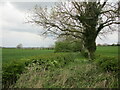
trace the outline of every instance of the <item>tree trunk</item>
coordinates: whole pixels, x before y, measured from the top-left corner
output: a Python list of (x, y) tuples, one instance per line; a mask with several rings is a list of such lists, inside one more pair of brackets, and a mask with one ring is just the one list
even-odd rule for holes
[(95, 59), (95, 57), (96, 45), (95, 41), (90, 45), (89, 46), (87, 49), (88, 51), (88, 56), (89, 60), (91, 60)]
[(89, 60), (94, 60), (95, 58), (95, 52), (89, 51), (88, 52), (88, 56)]
[(84, 45), (87, 50), (89, 60), (93, 60), (95, 57), (96, 45), (96, 41), (95, 43), (97, 35), (95, 30), (95, 26), (94, 28), (87, 28), (85, 33), (86, 33), (84, 37)]

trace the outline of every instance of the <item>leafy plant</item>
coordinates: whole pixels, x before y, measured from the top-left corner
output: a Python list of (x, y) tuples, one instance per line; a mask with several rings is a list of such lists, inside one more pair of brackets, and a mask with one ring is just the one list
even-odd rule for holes
[(118, 72), (120, 69), (118, 65), (118, 58), (116, 57), (107, 57), (103, 56), (105, 57), (101, 57), (97, 59), (96, 60), (97, 65), (101, 66), (99, 67), (106, 71), (111, 72)]

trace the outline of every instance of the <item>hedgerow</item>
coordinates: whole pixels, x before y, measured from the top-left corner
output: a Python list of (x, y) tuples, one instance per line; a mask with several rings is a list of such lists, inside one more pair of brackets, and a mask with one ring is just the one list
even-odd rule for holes
[(105, 71), (110, 72), (116, 72), (117, 73), (120, 69), (118, 63), (118, 57), (112, 57), (102, 56), (100, 57), (95, 60), (95, 61), (98, 66)]
[(3, 70), (2, 77), (3, 75), (2, 80), (2, 87), (4, 88), (8, 88), (13, 84), (15, 83), (18, 78), (19, 78), (20, 74), (22, 74), (25, 69), (26, 66), (29, 66), (35, 64), (41, 65), (39, 66), (44, 70), (46, 70), (56, 68), (64, 67), (64, 65), (72, 61), (74, 61), (74, 57), (75, 59), (74, 55), (69, 53), (70, 54), (66, 53), (52, 53), (54, 54), (49, 54), (41, 55), (36, 57), (32, 57), (28, 59), (24, 59), (18, 60), (15, 61), (15, 60), (10, 63), (3, 64)]

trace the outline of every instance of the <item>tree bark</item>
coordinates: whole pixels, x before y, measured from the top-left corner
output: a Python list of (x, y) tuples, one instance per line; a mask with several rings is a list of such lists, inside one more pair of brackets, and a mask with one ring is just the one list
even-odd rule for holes
[(89, 51), (88, 52), (88, 56), (89, 60), (94, 60), (95, 58), (95, 52)]
[(86, 33), (84, 37), (84, 41), (83, 39), (84, 43), (84, 46), (87, 50), (89, 60), (93, 60), (95, 58), (95, 54), (94, 54), (96, 50), (96, 41), (95, 43), (97, 35), (97, 34), (95, 30), (95, 26), (94, 28), (88, 28), (84, 31), (86, 31)]
[[(95, 58), (96, 44), (95, 39), (96, 41), (96, 33), (94, 31), (93, 33), (89, 33), (87, 34), (88, 36), (89, 37), (85, 38), (84, 43), (84, 45), (87, 50), (89, 60), (93, 60)], [(92, 30), (93, 30), (93, 29), (92, 28)], [(92, 34), (92, 35), (91, 36), (91, 34)]]
[(95, 58), (96, 45), (96, 44), (95, 40), (92, 45), (89, 46), (91, 47), (87, 48), (88, 52), (88, 56), (89, 60), (94, 60)]

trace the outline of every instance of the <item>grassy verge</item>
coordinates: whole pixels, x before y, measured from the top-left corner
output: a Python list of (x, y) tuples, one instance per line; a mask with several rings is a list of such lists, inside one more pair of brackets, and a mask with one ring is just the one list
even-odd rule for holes
[(118, 80), (116, 74), (116, 73), (109, 72), (105, 72), (102, 70), (98, 68), (99, 67), (95, 65), (97, 64), (93, 62), (89, 62), (87, 59), (83, 58), (78, 54), (75, 55), (76, 59), (74, 59), (74, 61), (67, 63), (62, 67), (55, 67), (51, 69), (48, 69), (46, 70), (41, 67), (39, 66), (41, 65), (35, 64), (33, 66), (33, 64), (28, 67), (26, 67), (27, 69), (20, 77), (20, 78), (13, 87), (20, 88), (117, 88), (118, 86)]
[[(23, 59), (16, 61), (12, 61), (9, 63), (7, 64), (6, 62), (3, 66), (3, 78), (2, 76), (3, 81), (2, 79), (3, 88), (7, 88), (9, 87), (16, 82), (16, 80), (20, 77), (20, 73), (21, 75), (25, 69), (26, 70), (25, 66), (26, 67), (30, 67), (29, 66), (31, 67), (31, 64), (34, 68), (34, 65), (38, 64), (40, 68), (44, 71), (45, 70), (49, 70), (47, 69), (53, 70), (53, 69), (58, 67), (62, 67), (69, 62), (74, 60), (74, 57), (72, 55), (74, 54), (68, 53), (70, 54), (66, 53), (53, 53), (49, 54), (43, 54), (39, 56), (35, 56), (34, 58), (34, 56), (28, 59)], [(39, 69), (38, 67), (36, 70)]]

